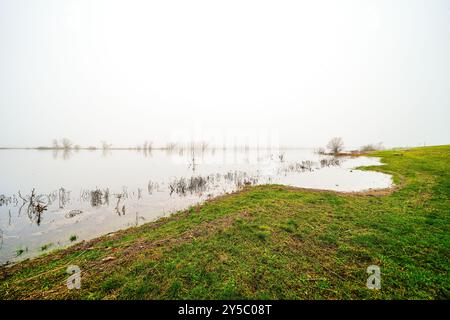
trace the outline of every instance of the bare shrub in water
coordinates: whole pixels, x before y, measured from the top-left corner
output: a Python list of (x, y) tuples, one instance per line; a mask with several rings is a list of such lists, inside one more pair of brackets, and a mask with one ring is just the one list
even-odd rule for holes
[(328, 159), (321, 159), (320, 162), (321, 167), (324, 168), (322, 167), (339, 166), (340, 164), (340, 160), (337, 158), (333, 158), (335, 157)]
[(92, 206), (94, 207), (102, 205), (102, 200), (103, 194), (101, 190), (97, 189), (98, 190), (91, 191), (90, 196), (90, 201)]
[(177, 143), (172, 142), (168, 142), (167, 144), (166, 142), (166, 146), (165, 149), (171, 151), (172, 151), (177, 147)]
[(74, 144), (73, 143), (70, 139), (66, 138), (63, 138), (61, 141), (62, 147), (64, 150), (68, 150), (72, 149)]
[(198, 176), (193, 176), (188, 179), (182, 177), (178, 179), (175, 179), (169, 183), (170, 196), (171, 194), (176, 193), (179, 195), (185, 195), (188, 193), (192, 194), (197, 193), (202, 193), (206, 191), (215, 180), (214, 175), (210, 175), (206, 177)]
[(187, 190), (188, 185), (186, 179), (184, 178), (180, 178), (180, 179), (170, 182), (169, 185), (170, 195), (171, 195), (175, 192), (180, 195), (185, 195)]
[(15, 196), (15, 195), (11, 197), (12, 196), (7, 196), (2, 194), (1, 196), (0, 194), (0, 206), (4, 206), (3, 205), (7, 206), (11, 204), (13, 204), (17, 205), (18, 202), (16, 197)]
[(195, 191), (203, 191), (205, 188), (208, 180), (200, 176), (196, 176), (198, 177), (191, 177), (188, 184), (188, 189), (191, 193)]
[(326, 153), (326, 152), (325, 148), (321, 147), (319, 148), (315, 150), (314, 149), (314, 153), (318, 154), (319, 155), (325, 155)]
[(113, 146), (105, 141), (101, 141), (103, 151), (104, 150), (108, 150)]
[(52, 146), (54, 149), (59, 149), (60, 147), (57, 139), (53, 139)]
[(149, 181), (147, 188), (149, 196), (150, 195), (152, 194), (154, 190), (158, 190), (159, 188), (159, 184), (155, 182)]
[(110, 195), (110, 191), (108, 187), (104, 190), (97, 189), (93, 190), (82, 190), (81, 194), (80, 195), (80, 200), (87, 201), (91, 204), (92, 207), (96, 207), (105, 204), (109, 204)]
[(59, 208), (61, 209), (65, 207), (66, 205), (70, 200), (70, 192), (64, 189), (65, 188), (61, 188), (58, 190), (58, 194)]
[(23, 204), (19, 211), (19, 215), (21, 210), (26, 203), (28, 203), (27, 212), (28, 216), (30, 220), (35, 220), (35, 221), (39, 226), (41, 222), (41, 216), (44, 211), (47, 210), (48, 202), (49, 202), (45, 195), (36, 195), (35, 190), (33, 188), (30, 196), (23, 197), (20, 192), (21, 191), (18, 192), (19, 196), (23, 201)]
[(125, 215), (125, 206), (124, 204), (120, 210), (120, 203), (122, 199), (125, 196), (122, 194), (116, 194), (117, 202), (115, 209), (116, 212), (119, 216), (124, 215)]
[(105, 189), (103, 193), (104, 201), (105, 204), (109, 205), (109, 202), (110, 192), (108, 187), (107, 189)]
[(257, 184), (259, 180), (258, 176), (250, 176), (245, 172), (239, 171), (236, 171), (232, 172), (228, 172), (223, 176), (226, 182), (227, 181), (232, 183), (238, 188), (240, 188), (246, 185), (252, 185)]
[(201, 150), (203, 152), (205, 152), (209, 145), (209, 143), (207, 142), (201, 142), (201, 146), (200, 144)]
[(315, 162), (313, 162), (309, 160), (305, 160), (307, 161), (295, 162), (289, 163), (289, 164), (281, 168), (279, 171), (284, 173), (293, 172), (299, 172), (312, 171), (314, 163)]
[(380, 142), (376, 144), (368, 144), (361, 147), (360, 150), (362, 152), (366, 152), (373, 151), (382, 150), (384, 149), (383, 144), (384, 143)]

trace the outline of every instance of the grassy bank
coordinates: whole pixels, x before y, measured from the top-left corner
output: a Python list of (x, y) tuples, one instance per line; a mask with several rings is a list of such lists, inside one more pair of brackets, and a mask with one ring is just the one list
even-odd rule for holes
[[(298, 189), (275, 185), (251, 187), (235, 194), (227, 195), (161, 220), (87, 242), (0, 270), (0, 298), (13, 299), (37, 298), (42, 299), (229, 299), (241, 298), (308, 299), (403, 299), (407, 298), (434, 299), (450, 299), (450, 145), (403, 150), (375, 152), (373, 156), (380, 156), (386, 165), (367, 169), (390, 173), (401, 187), (388, 194), (348, 194)], [(81, 268), (82, 286), (80, 290), (67, 290), (66, 283), (68, 265), (77, 265)], [(381, 290), (366, 289), (366, 267), (377, 264), (381, 269)]]

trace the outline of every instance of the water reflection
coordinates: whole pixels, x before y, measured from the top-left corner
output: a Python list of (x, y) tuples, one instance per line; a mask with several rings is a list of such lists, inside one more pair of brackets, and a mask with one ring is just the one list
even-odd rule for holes
[(330, 157), (332, 158), (324, 158), (320, 160), (320, 164), (322, 168), (325, 167), (335, 166), (339, 166), (341, 164), (341, 160), (339, 158), (335, 157)]
[(156, 192), (161, 191), (160, 186), (160, 184), (156, 182), (154, 182), (150, 180), (148, 183), (147, 188), (148, 194), (151, 195), (156, 191)]
[[(2, 162), (2, 167), (22, 169), (3, 173), (3, 187), (9, 187), (8, 192), (0, 195), (0, 263), (15, 258), (16, 248), (31, 248), (21, 257), (34, 255), (41, 245), (47, 243), (67, 243), (70, 236), (76, 234), (78, 239), (82, 240), (154, 219), (218, 195), (234, 191), (249, 185), (276, 183), (298, 186), (339, 190), (354, 190), (389, 186), (391, 179), (379, 178), (380, 173), (366, 173), (359, 175), (342, 166), (348, 159), (325, 156), (315, 156), (312, 152), (284, 151), (280, 153), (256, 152), (202, 148), (198, 146), (194, 148), (176, 148), (153, 152), (147, 148), (139, 150), (113, 152), (109, 149), (101, 150), (102, 158), (94, 152), (82, 151), (72, 160), (56, 165), (43, 152), (38, 152), (12, 157), (9, 163)], [(58, 159), (67, 160), (77, 152), (60, 152), (56, 154)], [(31, 158), (29, 163), (24, 162), (28, 156), (39, 155), (41, 159)], [(365, 165), (360, 158), (354, 165)], [(31, 190), (27, 192), (13, 192), (18, 189)], [(35, 171), (21, 173), (28, 168)], [(136, 158), (136, 153), (144, 155)], [(373, 161), (367, 165), (375, 165)]]
[(74, 154), (79, 152), (81, 150), (77, 149), (52, 149), (52, 155), (54, 159), (60, 159), (67, 160), (71, 158)]
[[(82, 149), (71, 148), (67, 149), (62, 148), (52, 149), (43, 148), (37, 150), (42, 153), (51, 152), (53, 159), (69, 160), (75, 155), (87, 151), (92, 153), (101, 152), (102, 157), (108, 157), (112, 156), (116, 153), (125, 152), (132, 152), (143, 155), (144, 158), (153, 158), (155, 152), (163, 152), (168, 156), (176, 156), (182, 158), (186, 157), (190, 162), (193, 159), (202, 159), (206, 156), (211, 156), (213, 157), (219, 152), (225, 155), (231, 153), (238, 157), (245, 162), (249, 163), (250, 156), (257, 154), (258, 162), (265, 159), (267, 160), (267, 152), (271, 157), (272, 161), (274, 157), (270, 150), (260, 149), (251, 149), (248, 147), (241, 147), (237, 146), (233, 148), (219, 148), (206, 145), (191, 145), (185, 146), (174, 143), (172, 144), (168, 144), (163, 148), (157, 149), (149, 148), (145, 148), (138, 146), (134, 148), (118, 148), (104, 147), (106, 148), (89, 147)], [(286, 159), (285, 152), (283, 152), (276, 156), (282, 162)], [(262, 156), (261, 154), (266, 154)]]
[[(207, 192), (210, 197), (213, 191), (236, 190), (248, 185), (256, 185), (263, 179), (259, 170), (254, 173), (237, 170), (221, 173), (216, 173), (205, 175), (193, 175), (189, 177), (176, 177), (169, 181), (166, 188), (162, 187), (164, 183), (149, 180), (147, 187), (147, 193), (150, 197), (156, 192), (166, 192), (171, 196), (175, 194), (182, 197), (189, 195), (201, 197)], [(50, 208), (54, 211), (63, 210), (72, 203), (71, 191), (63, 187), (47, 194), (37, 194), (33, 188), (31, 194), (23, 196), (20, 191), (12, 196), (0, 195), (0, 206), (4, 206), (18, 208), (20, 198), (23, 202), (18, 209), (18, 216), (20, 216), (23, 209), (26, 208), (26, 213), (30, 220), (39, 226), (42, 221), (43, 213)], [(109, 208), (111, 196), (115, 198), (115, 204), (113, 211), (119, 216), (124, 216), (126, 212), (126, 201), (130, 196), (127, 186), (123, 186), (121, 191), (112, 194), (109, 187), (102, 189), (98, 188), (91, 190), (82, 188), (77, 203), (87, 203), (93, 208), (104, 206)], [(279, 154), (278, 158), (279, 162), (277, 174), (284, 175), (308, 171), (313, 171), (313, 167), (318, 165), (322, 167), (339, 166), (341, 162), (336, 158), (320, 159), (319, 163), (307, 160), (287, 162), (284, 154)], [(65, 214), (65, 218), (73, 218), (83, 213), (82, 208), (74, 208)], [(192, 152), (192, 161), (187, 165), (195, 174), (195, 167), (199, 165), (196, 161), (194, 152)], [(133, 197), (138, 201), (143, 198), (143, 189), (137, 188), (136, 192), (132, 192)], [(270, 182), (272, 177), (265, 181)]]
[(38, 226), (41, 222), (41, 216), (44, 211), (46, 211), (48, 206), (50, 202), (48, 195), (41, 194), (36, 196), (35, 189), (32, 189), (31, 194), (23, 197), (19, 190), (18, 195), (23, 201), (22, 205), (19, 210), (19, 217), (23, 209), (26, 205), (26, 211), (28, 216), (31, 221), (35, 221)]
[(116, 213), (120, 216), (123, 215), (125, 215), (126, 210), (125, 209), (125, 204), (122, 205), (122, 207), (120, 207), (122, 199), (125, 198), (126, 193), (121, 193), (123, 194), (116, 194), (117, 202), (115, 208)]
[[(204, 176), (200, 175), (174, 178), (168, 183), (166, 189), (162, 188), (165, 183), (158, 183), (153, 181), (149, 181), (147, 187), (148, 196), (152, 195), (156, 192), (168, 193), (170, 197), (175, 194), (181, 197), (192, 195), (199, 197), (206, 193), (216, 190), (235, 190), (247, 185), (254, 185), (258, 183), (260, 178), (258, 174), (252, 175), (246, 172), (240, 171), (230, 171), (223, 174), (217, 173)], [(18, 216), (19, 218), (24, 208), (30, 221), (37, 224), (39, 226), (42, 221), (44, 212), (50, 209), (54, 212), (64, 211), (66, 207), (72, 204), (71, 191), (62, 187), (48, 194), (37, 194), (35, 189), (32, 189), (31, 194), (23, 195), (20, 190), (17, 195), (8, 196), (4, 195), (0, 195), (0, 206), (5, 206), (14, 208), (18, 208)], [(130, 198), (130, 194), (127, 187), (123, 186), (121, 192), (111, 194), (110, 188), (89, 190), (82, 189), (76, 203), (87, 204), (92, 208), (104, 206), (109, 208), (111, 196), (115, 198), (115, 204), (113, 211), (120, 216), (126, 215), (126, 200)], [(73, 218), (83, 213), (80, 207), (71, 210), (63, 216), (67, 218)], [(136, 201), (142, 200), (144, 196), (142, 188), (137, 188), (136, 192), (130, 193)], [(19, 206), (18, 198), (22, 200), (22, 204)]]

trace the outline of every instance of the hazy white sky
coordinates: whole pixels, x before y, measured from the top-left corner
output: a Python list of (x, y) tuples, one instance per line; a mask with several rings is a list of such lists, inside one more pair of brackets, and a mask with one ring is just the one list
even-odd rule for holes
[(331, 136), (342, 136), (349, 147), (382, 140), (387, 146), (450, 144), (450, 0), (427, 0), (283, 1), (241, 0), (214, 1), (60, 0), (0, 0), (0, 146), (32, 146), (49, 144), (52, 138), (68, 137), (82, 145), (96, 144), (105, 139), (116, 145), (134, 145), (147, 139), (162, 143), (180, 131), (219, 129), (278, 130), (281, 144), (297, 146), (324, 146)]

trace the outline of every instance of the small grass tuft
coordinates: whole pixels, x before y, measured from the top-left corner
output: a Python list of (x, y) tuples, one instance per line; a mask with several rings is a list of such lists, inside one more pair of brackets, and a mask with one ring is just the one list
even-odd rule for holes
[(49, 249), (53, 244), (54, 243), (48, 243), (43, 245), (42, 245), (40, 249), (42, 250), (40, 251), (45, 251)]

